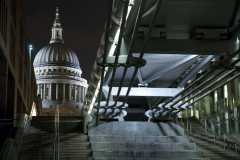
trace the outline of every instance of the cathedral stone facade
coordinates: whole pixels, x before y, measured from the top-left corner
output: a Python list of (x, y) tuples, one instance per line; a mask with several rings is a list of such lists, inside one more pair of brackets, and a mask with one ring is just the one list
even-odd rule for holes
[(40, 94), (42, 101), (42, 108), (52, 108), (58, 106), (70, 106), (76, 108), (82, 108), (87, 88), (88, 87), (87, 80), (81, 77), (82, 72), (77, 55), (72, 50), (65, 47), (63, 37), (63, 29), (60, 21), (59, 12), (57, 8), (55, 18), (52, 29), (52, 34), (51, 39), (48, 45), (43, 47), (37, 54), (35, 57), (33, 65), (37, 82), (37, 91), (39, 96)]

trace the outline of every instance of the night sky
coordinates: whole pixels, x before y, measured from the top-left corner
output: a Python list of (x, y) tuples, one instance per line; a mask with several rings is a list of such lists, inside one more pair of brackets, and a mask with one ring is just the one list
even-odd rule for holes
[(60, 10), (60, 16), (61, 20), (64, 30), (64, 37), (65, 45), (75, 51), (78, 55), (82, 70), (83, 70), (83, 77), (88, 79), (95, 59), (101, 36), (102, 35), (107, 17), (108, 0), (54, 0), (25, 0), (24, 8), (25, 14), (24, 12), (25, 18), (24, 27), (27, 41), (31, 42), (34, 46), (34, 51), (35, 55), (38, 50), (49, 42), (51, 34), (51, 29), (55, 15), (56, 6), (58, 6)]

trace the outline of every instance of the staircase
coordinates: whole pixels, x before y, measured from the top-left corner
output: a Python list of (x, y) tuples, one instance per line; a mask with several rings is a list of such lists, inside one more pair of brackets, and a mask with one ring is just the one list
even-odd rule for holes
[[(54, 147), (55, 138), (51, 128), (45, 129), (40, 129), (35, 127), (33, 127), (37, 125), (37, 121), (35, 121), (33, 126), (30, 127), (26, 132), (24, 136), (23, 141), (22, 149), (20, 153), (20, 157), (19, 160), (55, 160), (54, 156), (58, 152), (54, 152)], [(67, 126), (65, 131), (64, 125), (60, 125), (60, 131), (64, 131), (60, 133), (60, 142), (58, 146), (59, 150), (59, 154), (60, 160), (91, 160), (91, 152), (89, 140), (88, 136), (81, 133), (79, 129), (78, 128), (74, 131), (71, 130), (74, 128), (70, 127), (71, 132)], [(41, 124), (44, 122), (40, 121), (39, 123)], [(45, 125), (47, 125), (46, 121), (45, 123), (44, 121)], [(51, 124), (48, 125), (51, 126)], [(74, 126), (76, 125), (71, 125)], [(46, 131), (49, 130), (51, 131)]]
[(179, 126), (174, 123), (161, 123), (133, 122), (111, 122), (109, 123), (102, 124), (94, 128), (90, 129), (89, 134), (92, 149), (92, 153), (94, 160), (161, 160), (202, 160), (197, 151), (195, 144), (190, 142), (184, 133), (184, 130)]
[[(58, 118), (60, 118), (60, 120), (59, 125), (61, 134), (62, 133), (66, 133), (73, 132), (77, 130), (79, 130), (79, 132), (82, 125), (82, 118), (77, 116), (72, 116), (66, 117), (68, 116), (63, 116)], [(36, 116), (38, 117), (33, 117), (32, 122), (31, 120), (31, 125), (35, 127), (36, 128), (40, 129), (44, 131), (50, 132), (54, 132), (54, 116)]]

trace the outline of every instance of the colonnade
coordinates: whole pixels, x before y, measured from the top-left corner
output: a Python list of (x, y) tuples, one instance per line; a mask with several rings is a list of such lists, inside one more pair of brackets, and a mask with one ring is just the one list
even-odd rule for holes
[(70, 101), (83, 102), (86, 92), (87, 87), (72, 84), (56, 83), (45, 83), (43, 84), (38, 84), (38, 88), (37, 92), (41, 97), (41, 99), (54, 100), (58, 101), (59, 100), (64, 102), (65, 101)]

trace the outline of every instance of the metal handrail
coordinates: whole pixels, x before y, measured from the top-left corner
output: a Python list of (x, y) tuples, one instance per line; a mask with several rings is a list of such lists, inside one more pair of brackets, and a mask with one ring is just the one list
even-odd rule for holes
[[(194, 134), (192, 133), (198, 133), (196, 134), (201, 136), (201, 138), (202, 140), (204, 136), (204, 139), (208, 139), (207, 141), (215, 145), (222, 146), (224, 150), (229, 149), (237, 153), (240, 153), (240, 143), (238, 143), (229, 139), (226, 135), (221, 136), (214, 134), (212, 134), (212, 132), (207, 128), (203, 129), (208, 133), (199, 132), (199, 129), (198, 132), (195, 132), (193, 131), (191, 126), (192, 126), (190, 122), (189, 126), (190, 124), (190, 130), (188, 127), (186, 131), (187, 133), (187, 135), (193, 136)], [(200, 125), (199, 123), (200, 127), (201, 129), (202, 127), (201, 123)], [(211, 134), (209, 134), (210, 132)], [(185, 128), (185, 125), (184, 126)]]

